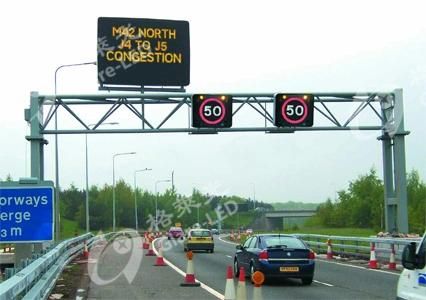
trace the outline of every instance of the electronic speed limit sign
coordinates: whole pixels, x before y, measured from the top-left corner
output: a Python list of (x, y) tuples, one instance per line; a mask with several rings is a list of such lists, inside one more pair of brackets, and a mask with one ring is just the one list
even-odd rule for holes
[(313, 126), (313, 121), (314, 99), (312, 94), (276, 94), (274, 102), (274, 125), (280, 127), (309, 127)]
[(200, 128), (204, 128), (209, 127), (217, 128), (232, 127), (232, 97), (227, 95), (203, 95), (197, 94), (192, 96), (192, 127)]

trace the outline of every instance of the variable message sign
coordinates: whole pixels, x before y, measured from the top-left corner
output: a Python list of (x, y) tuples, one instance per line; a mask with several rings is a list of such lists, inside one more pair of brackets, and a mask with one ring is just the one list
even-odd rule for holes
[(189, 32), (189, 23), (185, 21), (150, 19), (116, 18), (100, 17), (98, 21), (98, 53), (97, 57), (98, 79), (100, 85), (126, 85), (149, 86), (188, 86), (190, 81), (190, 55)]
[(36, 242), (48, 241), (53, 240), (54, 220), (54, 192), (53, 183), (49, 182), (43, 182), (43, 185), (24, 185), (17, 183), (16, 185), (0, 186), (0, 243), (13, 243)]
[(211, 127), (215, 128), (224, 127), (232, 127), (232, 97), (228, 95), (201, 95), (197, 94), (192, 96), (192, 126), (198, 128), (206, 128)]
[(293, 127), (297, 126), (304, 127), (309, 127), (313, 126), (313, 120), (314, 100), (312, 94), (276, 94), (274, 101), (274, 125), (280, 127)]

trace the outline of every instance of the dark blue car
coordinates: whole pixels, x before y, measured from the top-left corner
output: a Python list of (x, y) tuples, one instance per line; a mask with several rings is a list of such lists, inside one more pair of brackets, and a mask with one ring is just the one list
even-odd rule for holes
[(276, 234), (259, 234), (251, 237), (246, 240), (243, 245), (237, 245), (237, 250), (234, 259), (234, 272), (235, 276), (239, 276), (240, 267), (244, 267), (246, 273), (249, 277), (256, 271), (260, 271), (264, 274), (266, 279), (271, 278), (297, 278), (301, 279), (304, 285), (308, 285), (312, 283), (314, 274), (315, 264), (315, 253), (307, 247), (305, 243), (296, 237), (290, 235)]

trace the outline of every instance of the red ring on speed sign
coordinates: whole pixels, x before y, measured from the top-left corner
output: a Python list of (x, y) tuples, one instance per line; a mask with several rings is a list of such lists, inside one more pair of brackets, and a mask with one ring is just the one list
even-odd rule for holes
[[(199, 115), (202, 121), (207, 124), (210, 125), (216, 125), (223, 121), (223, 120), (225, 117), (225, 106), (221, 101), (216, 98), (209, 98), (202, 102), (202, 103), (200, 106), (199, 111)], [(203, 113), (204, 107), (209, 103), (210, 103), (213, 102), (217, 104), (221, 107), (222, 111), (220, 118), (214, 121), (211, 121), (206, 118)]]
[[(298, 124), (303, 122), (306, 118), (308, 114), (308, 107), (304, 100), (303, 99), (294, 97), (295, 98), (290, 98), (285, 101), (284, 102), (282, 106), (281, 112), (283, 119), (287, 122), (291, 124)], [(285, 113), (287, 105), (293, 101), (295, 101), (299, 103), (303, 106), (304, 110), (304, 112), (302, 116), (299, 119), (295, 120), (290, 119)]]

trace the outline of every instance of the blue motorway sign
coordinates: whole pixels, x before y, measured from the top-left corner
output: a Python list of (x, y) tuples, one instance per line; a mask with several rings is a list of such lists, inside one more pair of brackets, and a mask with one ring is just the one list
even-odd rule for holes
[(0, 243), (15, 243), (38, 242), (53, 240), (54, 224), (54, 190), (53, 186), (27, 185), (18, 184), (10, 186), (0, 186)]

